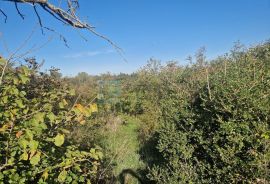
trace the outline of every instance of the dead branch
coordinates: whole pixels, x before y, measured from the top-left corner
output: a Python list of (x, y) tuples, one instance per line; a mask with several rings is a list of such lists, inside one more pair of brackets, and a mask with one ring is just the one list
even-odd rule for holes
[(41, 18), (36, 8), (36, 7), (35, 3), (33, 7), (34, 9), (34, 11), (38, 19), (39, 25), (40, 25), (42, 34), (44, 34), (42, 20), (41, 22)]
[[(80, 29), (85, 29), (87, 30), (96, 36), (102, 38), (115, 48), (119, 54), (123, 57), (123, 52), (121, 48), (119, 47), (113, 42), (108, 38), (103, 35), (98, 33), (94, 30), (94, 26), (93, 26), (86, 22), (84, 22), (79, 18), (77, 17), (76, 12), (79, 6), (78, 0), (66, 0), (67, 4), (68, 10), (63, 10), (60, 6), (56, 6), (46, 0), (1, 0), (3, 1), (7, 1), (15, 3), (18, 14), (22, 17), (24, 16), (22, 15), (17, 7), (17, 3), (23, 3), (28, 4), (34, 7), (34, 9), (35, 13), (38, 18), (39, 23), (42, 29), (43, 27), (40, 16), (39, 15), (36, 8), (36, 5), (39, 5), (44, 10), (58, 20), (67, 25)], [(4, 15), (5, 15), (2, 11), (0, 12)], [(59, 5), (61, 4), (59, 1)]]
[(18, 7), (17, 1), (16, 3), (15, 1), (15, 7), (17, 11), (17, 12), (22, 19), (24, 20), (24, 16), (20, 11)]
[(0, 13), (5, 17), (4, 21), (6, 24), (7, 20), (7, 16), (4, 11), (0, 9)]

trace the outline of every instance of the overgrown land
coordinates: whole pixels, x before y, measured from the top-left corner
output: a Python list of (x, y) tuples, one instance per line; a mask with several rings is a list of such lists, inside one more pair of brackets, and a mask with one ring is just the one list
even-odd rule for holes
[(247, 48), (237, 44), (230, 53), (210, 61), (205, 59), (204, 50), (199, 50), (194, 57), (189, 58), (190, 64), (182, 66), (173, 61), (161, 66), (159, 61), (151, 59), (146, 66), (132, 74), (121, 74), (117, 75), (107, 74), (96, 76), (80, 73), (74, 77), (63, 77), (59, 71), (53, 68), (47, 72), (39, 72), (39, 65), (35, 59), (31, 58), (26, 59), (24, 64), (11, 63), (2, 57), (0, 61), (0, 183), (37, 183), (41, 184), (50, 183), (96, 183), (103, 184), (124, 183), (128, 184), (145, 183), (169, 184), (190, 183), (247, 183), (265, 184), (270, 183), (270, 42)]

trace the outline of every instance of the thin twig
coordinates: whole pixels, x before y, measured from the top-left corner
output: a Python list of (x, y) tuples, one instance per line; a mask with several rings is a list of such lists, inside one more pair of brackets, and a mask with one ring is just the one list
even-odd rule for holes
[[(36, 4), (40, 5), (43, 9), (55, 18), (65, 24), (79, 29), (85, 29), (87, 30), (96, 36), (101, 38), (109, 43), (117, 52), (122, 58), (126, 63), (127, 61), (128, 60), (124, 57), (124, 53), (122, 49), (116, 44), (108, 38), (105, 36), (95, 31), (93, 26), (87, 23), (82, 21), (76, 16), (75, 11), (78, 7), (78, 3), (73, 3), (75, 4), (70, 3), (67, 1), (69, 9), (69, 10), (66, 11), (48, 2), (48, 0), (3, 0), (18, 3), (32, 3), (32, 6), (35, 6)], [(36, 11), (36, 13), (39, 19), (40, 24), (41, 22), (40, 18), (39, 16)], [(65, 38), (64, 40), (63, 38), (64, 42), (66, 42)]]
[(33, 46), (32, 48), (25, 52), (19, 55), (13, 57), (13, 61), (15, 59), (17, 59), (15, 60), (20, 59), (31, 53), (37, 52), (39, 50), (46, 46), (51, 40), (52, 42), (53, 36), (50, 36), (47, 41), (42, 44), (39, 46)]
[(33, 8), (36, 15), (38, 19), (39, 24), (41, 29), (42, 34), (44, 35), (43, 26), (40, 16), (36, 8), (36, 6), (37, 5), (33, 4)]
[(1, 9), (0, 8), (0, 13), (5, 17), (4, 21), (6, 24), (7, 20), (7, 16), (3, 10)]
[(14, 3), (15, 5), (16, 10), (20, 17), (24, 20), (24, 16), (20, 11), (18, 7), (17, 2)]

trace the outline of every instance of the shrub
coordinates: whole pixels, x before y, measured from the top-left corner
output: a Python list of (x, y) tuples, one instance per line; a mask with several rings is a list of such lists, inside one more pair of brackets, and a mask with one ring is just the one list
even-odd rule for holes
[[(168, 96), (169, 90), (159, 97), (160, 104), (159, 105), (162, 115), (159, 122), (162, 126), (157, 132), (157, 143), (156, 147), (162, 156), (161, 162), (152, 167), (148, 176), (152, 180), (158, 183), (268, 183), (270, 180), (270, 143), (269, 139), (270, 125), (269, 117), (270, 111), (270, 44), (266, 43), (247, 50), (234, 50), (229, 57), (221, 57), (208, 64), (202, 65), (195, 65), (186, 68), (182, 71), (173, 84), (179, 86), (171, 93), (174, 95)], [(178, 104), (178, 111), (174, 110), (177, 106), (172, 106), (172, 104)], [(178, 98), (175, 93), (181, 94)], [(176, 91), (177, 88), (184, 90)]]
[[(69, 134), (69, 129), (75, 124), (83, 124), (91, 114), (88, 107), (84, 107), (79, 104), (73, 104), (72, 100), (75, 93), (57, 78), (52, 75), (38, 72), (30, 66), (20, 66), (18, 67), (8, 67), (5, 71), (0, 88), (0, 166), (0, 183), (89, 183), (96, 180), (96, 174), (102, 157), (102, 153), (98, 148), (90, 147), (81, 147), (70, 142), (66, 139), (66, 135)], [(8, 61), (1, 59), (0, 64), (3, 66)]]

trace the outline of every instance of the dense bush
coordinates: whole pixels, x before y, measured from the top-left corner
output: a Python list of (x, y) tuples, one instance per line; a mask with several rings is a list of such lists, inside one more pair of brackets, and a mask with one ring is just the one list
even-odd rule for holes
[(265, 183), (269, 182), (270, 178), (269, 170), (270, 158), (269, 132), (270, 128), (269, 113), (270, 115), (270, 98), (269, 94), (270, 90), (270, 45), (267, 44), (244, 51), (234, 51), (230, 56), (226, 57), (220, 58), (201, 68), (201, 72), (203, 72), (205, 77), (199, 80), (204, 81), (202, 88), (198, 88), (192, 100), (188, 101), (187, 105), (179, 109), (179, 121), (164, 121), (163, 126), (158, 132), (158, 141), (157, 148), (162, 154), (165, 162), (159, 167), (153, 168), (150, 177), (160, 183), (175, 183), (184, 182), (207, 183)]
[(206, 62), (202, 49), (196, 55), (196, 62), (186, 67), (181, 67), (172, 62), (163, 67), (152, 61), (136, 75), (133, 86), (128, 89), (130, 94), (138, 98), (125, 97), (126, 101), (136, 99), (128, 104), (139, 103), (141, 111), (139, 116), (143, 125), (143, 130), (147, 130), (147, 135), (151, 135), (158, 151), (157, 155), (161, 154), (162, 158), (152, 168), (148, 176), (152, 180), (159, 183), (268, 183), (270, 179), (270, 144), (269, 140), (270, 124), (270, 95), (270, 44), (266, 43), (246, 50), (236, 46), (231, 53), (210, 62)]
[[(102, 153), (98, 148), (90, 147), (82, 147), (77, 144), (73, 144), (66, 138), (72, 126), (79, 124), (84, 124), (87, 119), (91, 114), (89, 107), (85, 107), (79, 104), (74, 104), (74, 91), (70, 90), (67, 85), (62, 82), (59, 77), (55, 76), (56, 71), (51, 69), (51, 74), (39, 73), (34, 65), (37, 63), (33, 62), (29, 66), (7, 67), (4, 71), (2, 81), (0, 88), (0, 151), (0, 183), (89, 183), (96, 181), (99, 164), (102, 157)], [(6, 65), (7, 60), (1, 59), (1, 68)]]

